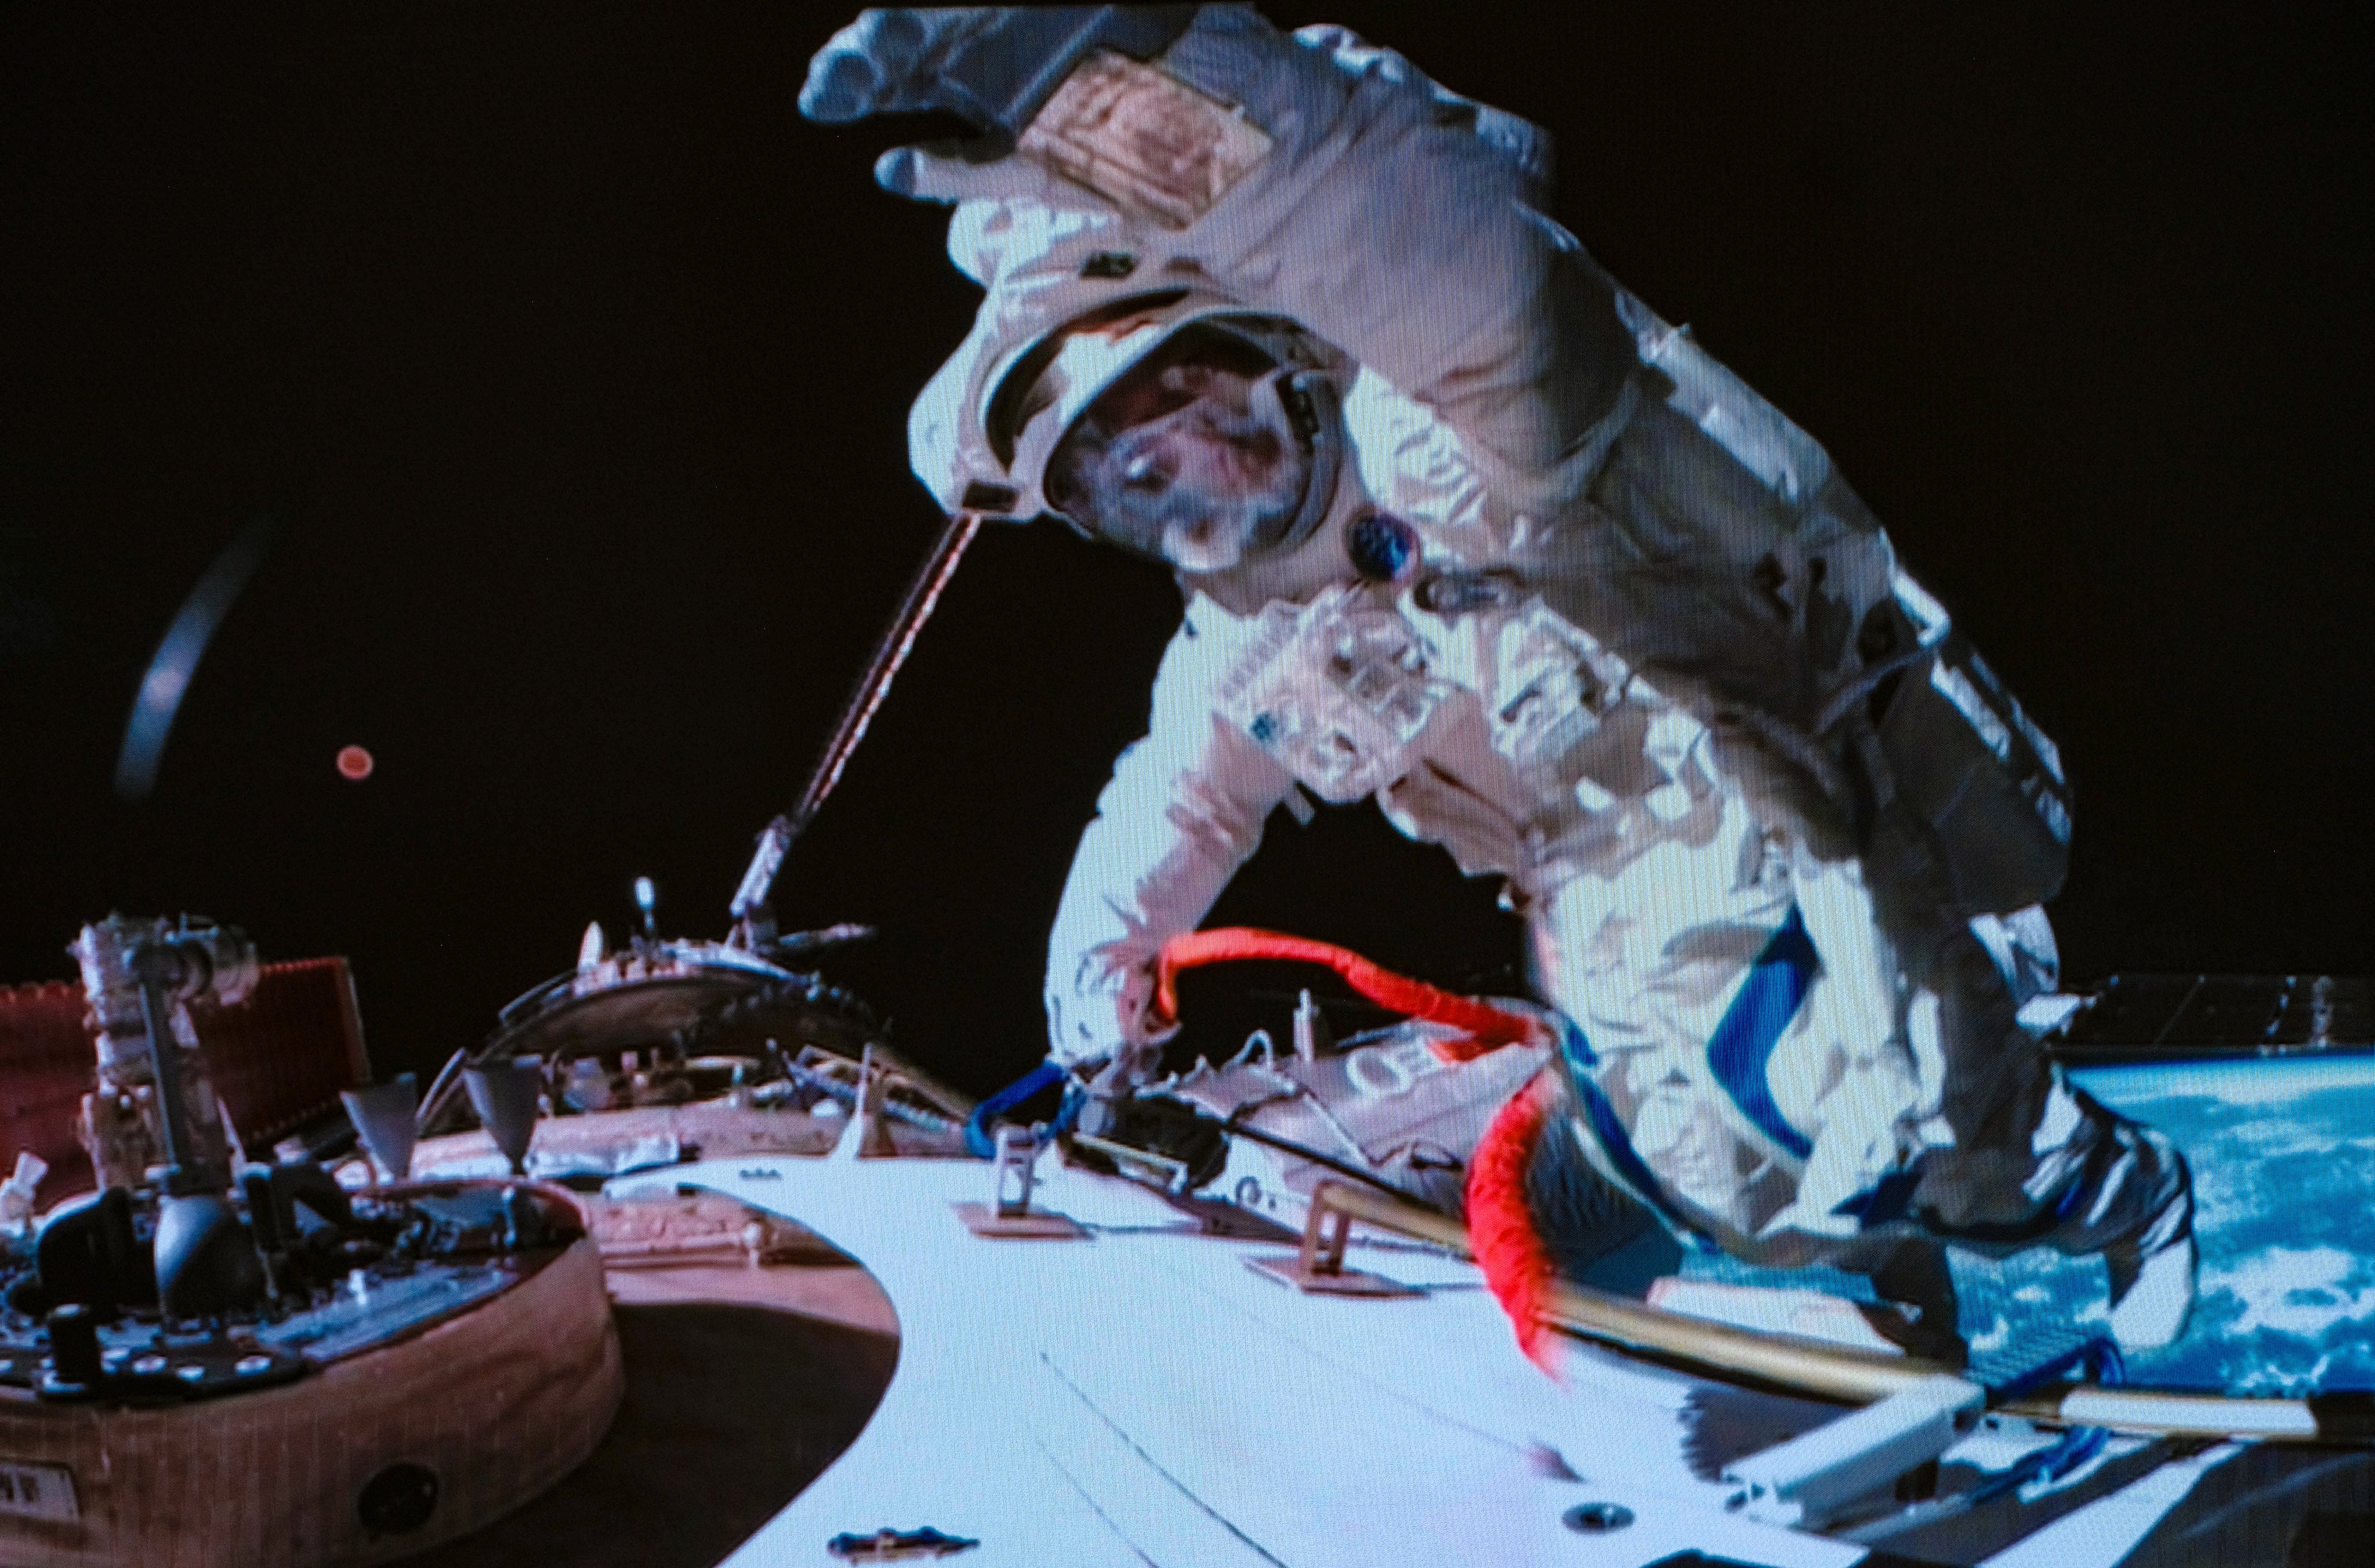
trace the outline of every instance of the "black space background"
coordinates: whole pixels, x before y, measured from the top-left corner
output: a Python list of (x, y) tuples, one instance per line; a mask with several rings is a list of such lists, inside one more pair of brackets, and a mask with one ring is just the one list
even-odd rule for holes
[[(904, 466), (905, 406), (966, 324), (975, 299), (940, 253), (943, 216), (871, 187), (880, 130), (825, 133), (793, 112), (807, 56), (846, 17), (834, 7), (501, 4), (253, 8), (8, 6), (0, 35), (0, 980), (64, 977), (74, 928), (107, 910), (203, 912), (244, 925), (270, 956), (350, 955), (379, 1065), (421, 1067), (481, 1036), (506, 998), (568, 963), (586, 918), (624, 928), (632, 876), (656, 876), (670, 929), (716, 936), (753, 831), (795, 793), (937, 517)], [(2062, 745), (2081, 795), (2076, 868), (2056, 912), (2069, 969), (2368, 970), (2370, 966), (2369, 179), (2368, 55), (2316, 13), (1993, 5), (1278, 6), (1274, 21), (1344, 20), (1458, 88), (1556, 130), (1563, 218), (1614, 272), (1825, 441), (1915, 565)], [(1163, 576), (1049, 531), (998, 530), (978, 547), (781, 890), (788, 922), (875, 921), (883, 941), (831, 967), (894, 1017), (907, 1049), (977, 1090), (1036, 1060), (1041, 944), (1071, 843), (1115, 751), (1136, 734), (1177, 596)], [(1446, 983), (1507, 984), (1515, 931), (1437, 853), (1401, 844), (1367, 808), (1285, 824), (1218, 914), (1341, 939)], [(200, 667), (148, 804), (118, 803), (110, 774), (131, 696), (166, 622), (211, 558), (258, 512), (287, 529)], [(349, 785), (331, 762), (349, 741), (377, 754), (376, 776)]]

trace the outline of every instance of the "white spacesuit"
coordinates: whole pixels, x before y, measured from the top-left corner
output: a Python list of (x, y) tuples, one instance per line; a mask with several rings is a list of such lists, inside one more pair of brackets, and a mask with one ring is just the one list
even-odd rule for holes
[(2121, 1340), (2149, 1345), (2178, 1332), (2192, 1293), (2190, 1182), (2174, 1149), (2069, 1086), (2015, 1020), (2020, 1002), (2053, 983), (2051, 934), (2036, 904), (2059, 887), (2070, 825), (2055, 753), (1895, 558), (1885, 536), (1809, 437), (1609, 278), (1540, 207), (1548, 147), (1531, 126), (1439, 88), (1401, 59), (1328, 27), (1282, 36), (1243, 6), (1154, 11), (869, 12), (817, 57), (801, 106), (831, 121), (886, 109), (954, 108), (1014, 138), (1005, 157), (890, 153), (878, 175), (902, 195), (956, 202), (951, 255), (987, 292), (974, 330), (914, 408), (913, 466), (946, 508), (1022, 519), (1050, 513), (1173, 568), (1188, 606), (1155, 681), (1149, 735), (1122, 756), (1075, 858), (1052, 935), (1046, 1000), (1054, 1059), (1116, 1082), (1151, 1068), (1161, 1043), (1148, 1007), (1155, 949), (1197, 925), (1297, 790), (1337, 803), (1373, 798), (1405, 834), (1444, 845), (1469, 874), (1497, 876), (1529, 923), (1536, 988), (1563, 1015), (1571, 1147), (1677, 1232), (1754, 1260), (1904, 1273), (1906, 1253), (1947, 1241), (2106, 1254)]

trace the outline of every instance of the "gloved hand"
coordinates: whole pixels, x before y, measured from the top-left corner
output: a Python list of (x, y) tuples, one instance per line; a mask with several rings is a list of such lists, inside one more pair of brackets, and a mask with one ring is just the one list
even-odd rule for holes
[[(1078, 65), (1095, 50), (1107, 50), (1140, 62), (1161, 56), (1163, 71), (1283, 146), (1282, 166), (1295, 166), (1333, 136), (1360, 83), (1462, 144), (1480, 144), (1525, 177), (1533, 195), (1548, 167), (1547, 142), (1526, 122), (1443, 89), (1394, 52), (1374, 48), (1341, 29), (1324, 27), (1282, 35), (1245, 3), (1198, 6), (915, 8), (872, 8), (833, 36), (813, 59), (798, 101), (803, 115), (822, 124), (846, 124), (873, 114), (940, 111), (957, 114), (984, 134), (970, 144), (896, 149), (878, 164), (878, 180), (895, 193), (922, 199), (958, 200), (1046, 193), (1046, 185), (1007, 156), (1026, 127)], [(1092, 198), (1078, 185), (1051, 193), (1060, 204), (1079, 206)]]
[(937, 9), (870, 8), (840, 30), (813, 57), (798, 103), (803, 116), (821, 124), (846, 124), (877, 112), (916, 112), (943, 107), (963, 113), (963, 105), (945, 97), (937, 68), (957, 46), (976, 37), (997, 14), (996, 7)]
[(821, 124), (845, 124), (874, 114), (941, 111), (962, 117), (983, 135), (963, 146), (893, 149), (877, 165), (877, 181), (894, 193), (922, 199), (956, 200), (1032, 195), (1059, 206), (1093, 205), (1091, 192), (1052, 180), (1035, 165), (1006, 156), (1031, 120), (1082, 58), (1100, 47), (1141, 59), (1159, 53), (1197, 18), (1194, 6), (870, 8), (833, 38), (813, 58), (798, 101), (802, 114)]

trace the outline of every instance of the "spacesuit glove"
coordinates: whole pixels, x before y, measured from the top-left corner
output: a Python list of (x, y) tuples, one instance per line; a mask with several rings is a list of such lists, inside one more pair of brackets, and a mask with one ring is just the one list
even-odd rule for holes
[(1097, 206), (1091, 192), (1055, 179), (1031, 162), (1008, 157), (1024, 126), (1077, 63), (1096, 48), (1110, 48), (1139, 58), (1159, 53), (1196, 18), (1194, 6), (869, 8), (839, 32), (813, 57), (798, 101), (803, 116), (822, 124), (847, 124), (878, 113), (947, 112), (971, 124), (981, 136), (968, 144), (892, 149), (877, 164), (877, 180), (889, 191), (919, 199), (948, 201), (1033, 196), (1058, 206)]
[(798, 102), (803, 115), (823, 124), (848, 123), (878, 112), (951, 112), (986, 132), (1015, 136), (1074, 64), (1095, 48), (1105, 47), (1141, 56), (1158, 53), (1189, 25), (1199, 6), (1095, 6), (870, 7), (835, 35), (814, 57)]

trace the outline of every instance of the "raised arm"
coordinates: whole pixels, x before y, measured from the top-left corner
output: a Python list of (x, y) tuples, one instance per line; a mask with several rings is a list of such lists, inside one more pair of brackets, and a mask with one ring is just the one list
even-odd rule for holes
[[(868, 11), (816, 57), (801, 105), (811, 117), (840, 122), (880, 111), (943, 106), (968, 114), (990, 136), (963, 155), (906, 147), (885, 156), (877, 177), (900, 195), (960, 204), (951, 253), (990, 290), (973, 339), (944, 374), (941, 400), (957, 405), (1026, 324), (1086, 304), (1098, 290), (1080, 286), (1084, 264), (1128, 271), (1105, 292), (1187, 280), (1302, 324), (1437, 413), (1504, 485), (1525, 484), (1589, 447), (1617, 406), (1636, 355), (1609, 282), (1572, 237), (1539, 211), (1549, 153), (1544, 136), (1518, 118), (1447, 92), (1400, 58), (1331, 27), (1282, 34), (1247, 6), (1210, 5), (1147, 59), (1128, 60), (1145, 32), (1101, 53), (1090, 7), (1061, 11)], [(919, 474), (952, 506), (967, 482), (997, 477), (987, 454), (953, 451), (963, 432), (942, 427), (946, 454), (917, 452)], [(991, 55), (1007, 68), (989, 87), (981, 60)], [(1044, 52), (1026, 71), (1012, 55)]]

